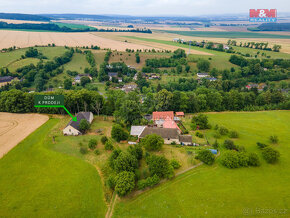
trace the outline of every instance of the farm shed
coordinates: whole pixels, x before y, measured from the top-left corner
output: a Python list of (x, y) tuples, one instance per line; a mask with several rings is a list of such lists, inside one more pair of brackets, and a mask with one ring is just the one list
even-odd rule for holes
[(166, 128), (150, 127), (146, 127), (141, 134), (140, 133), (139, 139), (143, 138), (148, 135), (152, 134), (156, 134), (160, 136), (164, 139), (164, 143), (166, 144), (170, 144), (173, 142), (177, 143), (175, 144), (180, 144), (179, 139), (179, 134), (177, 129), (175, 127), (174, 129), (170, 128)]
[(184, 117), (184, 115), (185, 117), (184, 112), (176, 112), (175, 115), (176, 113), (176, 117)]
[(179, 138), (180, 144), (183, 145), (192, 145), (192, 136), (190, 135), (180, 135)]

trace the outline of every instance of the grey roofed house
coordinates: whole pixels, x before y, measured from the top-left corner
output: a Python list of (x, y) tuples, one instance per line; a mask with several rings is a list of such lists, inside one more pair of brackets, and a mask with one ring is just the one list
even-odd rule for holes
[(80, 81), (81, 77), (78, 75), (73, 79), (76, 81)]
[(144, 118), (149, 121), (153, 120), (152, 119), (152, 115), (151, 114), (148, 114), (144, 115)]
[(139, 136), (143, 131), (146, 126), (131, 126), (131, 128), (130, 135), (134, 136), (138, 136), (139, 138)]
[(81, 134), (79, 127), (81, 120), (85, 119), (86, 120), (90, 123), (92, 123), (93, 117), (93, 116), (92, 112), (80, 112), (76, 115), (77, 121), (70, 120), (70, 121), (64, 129), (63, 132), (64, 135), (77, 135)]
[(113, 72), (109, 72), (108, 75), (110, 77), (117, 77), (118, 73)]
[(127, 93), (136, 89), (137, 87), (137, 85), (135, 84), (127, 84), (129, 85), (124, 85), (122, 88), (122, 90), (126, 92)]
[(0, 77), (0, 83), (9, 82), (11, 82), (14, 78), (10, 76), (3, 76), (5, 77)]
[(179, 134), (177, 129), (173, 128), (166, 128), (150, 127), (146, 127), (140, 135), (139, 138), (142, 138), (146, 136), (147, 135), (152, 134), (156, 134), (160, 136), (165, 139), (179, 139)]
[(214, 77), (206, 77), (208, 78), (204, 78), (210, 81), (216, 81), (218, 79)]

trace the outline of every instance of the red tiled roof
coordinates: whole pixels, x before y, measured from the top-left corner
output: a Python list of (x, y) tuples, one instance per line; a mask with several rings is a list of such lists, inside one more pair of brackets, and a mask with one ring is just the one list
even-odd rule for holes
[(155, 111), (157, 112), (153, 112), (153, 120), (155, 120), (164, 119), (164, 120), (168, 117), (173, 120), (174, 118), (174, 112), (172, 111), (167, 111), (161, 112)]
[(174, 128), (175, 130), (175, 128), (181, 131), (179, 127), (178, 126), (175, 121), (174, 121), (169, 118), (165, 119), (165, 120), (163, 124), (163, 128)]
[(176, 115), (179, 116), (184, 116), (184, 112), (176, 112)]

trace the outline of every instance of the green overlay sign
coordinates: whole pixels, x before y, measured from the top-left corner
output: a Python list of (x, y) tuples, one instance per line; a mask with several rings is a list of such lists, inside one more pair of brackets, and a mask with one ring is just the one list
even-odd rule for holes
[(77, 121), (77, 118), (73, 116), (72, 115), (66, 108), (64, 105), (64, 96), (62, 95), (35, 95), (34, 98), (34, 107), (58, 107), (62, 108), (71, 116), (73, 121)]
[(37, 106), (64, 106), (64, 96), (62, 95), (35, 95), (34, 100), (34, 105)]

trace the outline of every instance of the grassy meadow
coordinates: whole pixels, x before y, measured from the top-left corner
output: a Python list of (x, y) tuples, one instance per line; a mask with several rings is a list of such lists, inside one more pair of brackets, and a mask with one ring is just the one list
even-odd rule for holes
[[(39, 61), (39, 59), (33, 58), (29, 58), (21, 59), (21, 56), (26, 54), (25, 53), (27, 49), (28, 48), (24, 48), (22, 49), (18, 49), (10, 52), (0, 53), (0, 67), (7, 67), (11, 72), (15, 72), (18, 68), (23, 67), (30, 64), (37, 64)], [(40, 51), (43, 55), (47, 57), (49, 59), (44, 59), (44, 61), (48, 60), (52, 60), (55, 57), (60, 56), (65, 52), (65, 48), (63, 47), (36, 47), (38, 51)]]
[[(290, 125), (286, 121), (290, 119), (290, 111), (267, 111), (265, 112), (240, 112), (208, 113), (210, 123), (222, 125), (232, 130), (236, 130), (241, 134), (239, 138), (235, 140), (236, 144), (245, 146), (248, 151), (256, 152), (259, 156), (262, 163), (260, 167), (253, 167), (234, 169), (228, 169), (220, 165), (217, 160), (213, 166), (201, 166), (179, 176), (172, 180), (143, 193), (135, 198), (125, 198), (119, 201), (116, 206), (113, 217), (201, 217), (205, 216), (214, 217), (241, 217), (246, 215), (268, 217), (272, 217), (280, 215), (285, 216), (289, 215), (290, 198), (289, 184), (290, 178), (290, 170), (288, 166), (290, 165), (289, 139)], [(256, 145), (257, 141), (263, 142), (269, 144), (268, 137), (273, 134), (277, 135), (280, 140), (278, 144), (272, 146), (279, 150), (281, 154), (280, 160), (277, 164), (271, 165), (262, 160), (261, 153)], [(212, 135), (214, 130), (204, 131), (211, 142), (214, 141)], [(266, 209), (276, 210), (276, 213), (265, 213)], [(188, 125), (188, 119), (184, 122)], [(219, 142), (224, 141), (221, 138)], [(264, 214), (260, 211), (264, 210)]]
[[(224, 69), (230, 69), (231, 67), (235, 67), (237, 66), (229, 62), (229, 59), (231, 54), (223, 52), (216, 51), (198, 47), (194, 46), (191, 46), (191, 50), (195, 50), (199, 51), (206, 52), (213, 55), (211, 55), (193, 54), (190, 54), (188, 58), (197, 60), (200, 58), (208, 59), (211, 63), (211, 68), (215, 68), (223, 70)], [(124, 36), (124, 37), (143, 41), (152, 42), (169, 45), (178, 47), (176, 49), (180, 48), (184, 48), (187, 52), (189, 48), (189, 46), (184, 44), (177, 43), (177, 42), (163, 40), (144, 38), (132, 36)], [(196, 69), (196, 68), (193, 64), (193, 68)]]
[(57, 22), (53, 22), (53, 24), (55, 24), (59, 26), (60, 27), (65, 27), (73, 29), (85, 29), (89, 28), (91, 30), (96, 29), (96, 28), (85, 25), (80, 24), (66, 23)]
[(141, 70), (145, 65), (145, 63), (146, 59), (163, 58), (169, 57), (172, 55), (168, 53), (157, 53), (141, 52), (139, 53), (140, 57), (140, 63), (136, 63), (136, 59), (135, 54), (137, 53), (121, 52), (113, 51), (110, 57), (109, 63), (118, 62), (123, 62), (127, 65), (133, 66), (134, 67), (138, 70)]
[(86, 59), (86, 56), (83, 54), (78, 53), (74, 53), (71, 61), (68, 63), (64, 65), (64, 72), (52, 78), (48, 81), (48, 85), (52, 85), (54, 87), (59, 87), (59, 86), (63, 87), (63, 83), (65, 79), (65, 78), (69, 78), (73, 79), (73, 77), (67, 74), (66, 71), (68, 70), (73, 71), (77, 71), (79, 74), (84, 73), (84, 69), (87, 67), (88, 69), (90, 66)]
[(106, 205), (103, 198), (103, 193), (101, 180), (96, 169), (90, 164), (75, 157), (54, 151), (55, 146), (52, 141), (53, 132), (59, 132), (58, 126), (61, 121), (58, 119), (51, 119), (25, 139), (0, 160), (0, 206), (1, 216), (6, 217), (104, 217), (106, 210)]
[(258, 53), (256, 52), (260, 52), (260, 55), (259, 53), (258, 58), (265, 59), (265, 56), (261, 56), (262, 53), (266, 54), (266, 56), (270, 56), (272, 58), (277, 59), (279, 58), (284, 59), (288, 59), (290, 58), (290, 54), (286, 53), (270, 51), (265, 51), (265, 50), (249, 48), (236, 46), (233, 46), (233, 49), (238, 52), (241, 52), (243, 54), (247, 54), (247, 53), (253, 56), (254, 56)]

